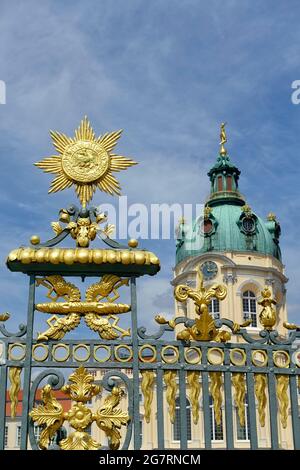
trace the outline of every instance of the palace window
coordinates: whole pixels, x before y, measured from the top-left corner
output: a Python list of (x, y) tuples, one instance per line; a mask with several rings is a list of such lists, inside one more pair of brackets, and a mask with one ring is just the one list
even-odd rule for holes
[(5, 431), (4, 444), (6, 448), (8, 445), (8, 426), (5, 426)]
[(227, 191), (232, 191), (232, 178), (231, 176), (227, 176), (226, 181)]
[(220, 318), (220, 303), (218, 299), (217, 298), (213, 298), (209, 304), (208, 309), (209, 307), (209, 311), (212, 315), (214, 319), (216, 319)]
[(250, 319), (253, 321), (252, 322), (251, 326), (256, 327), (257, 327), (257, 322), (256, 301), (256, 297), (255, 295), (252, 291), (248, 290), (243, 293), (242, 303), (243, 301), (243, 314), (244, 320)]
[(16, 433), (16, 447), (20, 447), (21, 441), (21, 426), (17, 426)]
[(211, 436), (211, 440), (214, 441), (219, 441), (224, 439), (223, 430), (223, 417), (221, 413), (221, 421), (219, 425), (216, 422), (215, 418), (215, 414), (212, 395), (209, 397), (210, 407), (210, 416)]
[(143, 439), (143, 421), (141, 418), (140, 423), (140, 443), (142, 449)]
[(246, 397), (244, 406), (244, 410), (245, 422), (243, 427), (240, 423), (238, 412), (238, 408), (236, 408), (236, 419), (237, 427), (236, 425), (237, 436), (237, 440), (249, 441), (250, 439), (249, 424), (249, 412), (247, 400), (247, 397)]
[(42, 427), (40, 426), (34, 426), (34, 435), (37, 442), (39, 441), (42, 430)]
[[(180, 441), (181, 431), (180, 407), (180, 399), (181, 398), (177, 397), (175, 403), (175, 421), (173, 425), (173, 440), (178, 441)], [(187, 425), (187, 439), (191, 441), (191, 407), (190, 403), (188, 399), (186, 399), (186, 403)]]
[(223, 190), (222, 177), (223, 176), (218, 176), (217, 181), (218, 187), (218, 191), (222, 191)]

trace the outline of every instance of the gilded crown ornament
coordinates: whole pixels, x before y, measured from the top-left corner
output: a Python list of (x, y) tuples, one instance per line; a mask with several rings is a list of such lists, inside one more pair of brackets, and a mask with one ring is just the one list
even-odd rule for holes
[(216, 329), (213, 318), (209, 313), (208, 306), (212, 298), (216, 298), (219, 300), (225, 299), (227, 294), (227, 290), (225, 286), (221, 285), (216, 285), (206, 289), (203, 284), (203, 275), (200, 269), (197, 270), (197, 288), (194, 289), (186, 285), (179, 285), (175, 287), (174, 293), (175, 299), (181, 302), (186, 302), (188, 298), (193, 299), (195, 306), (195, 313), (200, 317), (195, 320), (195, 324), (191, 327), (184, 330), (177, 334), (177, 339), (187, 340), (192, 339), (206, 341), (214, 340), (225, 341), (229, 340), (231, 335), (227, 336), (225, 331), (221, 333)]
[(57, 131), (50, 131), (53, 144), (59, 154), (48, 157), (34, 164), (47, 173), (52, 173), (56, 175), (50, 186), (49, 194), (75, 186), (77, 195), (83, 207), (88, 204), (97, 188), (104, 192), (114, 195), (120, 195), (121, 186), (112, 172), (118, 172), (136, 164), (132, 159), (112, 153), (121, 135), (122, 130), (106, 133), (98, 137), (96, 137), (87, 116), (81, 122), (73, 138), (69, 137)]
[[(221, 330), (215, 324), (214, 318), (209, 312), (209, 305), (212, 299), (216, 298), (221, 301), (225, 299), (227, 295), (227, 288), (223, 285), (214, 285), (208, 288), (204, 286), (202, 270), (198, 267), (197, 274), (197, 287), (194, 289), (187, 285), (181, 284), (176, 286), (174, 290), (174, 296), (177, 301), (186, 303), (189, 298), (194, 302), (196, 318), (188, 325), (186, 324), (187, 328), (184, 329), (177, 334), (177, 339), (187, 341), (193, 340), (202, 341), (228, 342), (231, 338), (229, 331)], [(176, 319), (167, 320), (161, 315), (156, 315), (155, 321), (161, 325), (168, 325), (169, 329), (174, 329), (177, 324)], [(249, 326), (252, 320), (248, 320), (242, 324), (232, 323), (232, 329), (233, 333), (239, 332), (241, 328)]]

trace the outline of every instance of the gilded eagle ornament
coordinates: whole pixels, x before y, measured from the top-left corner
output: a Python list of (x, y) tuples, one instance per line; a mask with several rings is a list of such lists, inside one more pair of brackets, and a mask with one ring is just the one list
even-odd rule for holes
[(57, 192), (75, 186), (76, 193), (83, 207), (88, 204), (97, 188), (104, 192), (114, 195), (120, 195), (121, 187), (113, 172), (118, 172), (138, 163), (129, 158), (112, 153), (121, 135), (122, 130), (106, 133), (96, 137), (92, 127), (86, 115), (75, 132), (74, 138), (69, 137), (62, 133), (55, 131), (50, 131), (53, 144), (59, 155), (49, 156), (34, 164), (47, 173), (52, 173), (56, 175), (50, 186), (49, 193)]

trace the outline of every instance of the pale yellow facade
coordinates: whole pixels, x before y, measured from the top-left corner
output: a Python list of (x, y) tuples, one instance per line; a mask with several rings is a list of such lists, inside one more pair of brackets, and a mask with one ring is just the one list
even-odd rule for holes
[[(287, 321), (286, 296), (286, 284), (288, 280), (284, 273), (284, 267), (282, 263), (272, 256), (258, 253), (248, 252), (210, 252), (193, 257), (189, 257), (178, 263), (174, 270), (174, 277), (172, 284), (175, 286), (179, 284), (187, 284), (192, 287), (196, 287), (196, 277), (198, 268), (201, 268), (202, 264), (208, 261), (213, 261), (218, 267), (217, 275), (213, 280), (204, 282), (205, 287), (216, 284), (225, 284), (227, 288), (227, 296), (220, 304), (220, 317), (229, 319), (240, 324), (244, 322), (243, 313), (242, 296), (247, 290), (252, 292), (256, 295), (257, 315), (261, 309), (257, 303), (261, 296), (261, 292), (266, 285), (271, 289), (273, 298), (277, 301), (277, 312), (278, 322), (275, 327), (280, 333), (285, 334), (283, 327), (283, 322)], [(190, 298), (186, 304), (175, 301), (175, 316), (186, 316), (189, 318), (194, 318), (194, 304)], [(248, 327), (249, 332), (257, 332), (259, 328), (254, 328)]]

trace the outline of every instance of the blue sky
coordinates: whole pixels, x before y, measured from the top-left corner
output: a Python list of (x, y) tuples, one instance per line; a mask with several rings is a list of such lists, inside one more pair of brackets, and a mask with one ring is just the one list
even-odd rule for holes
[[(117, 149), (121, 154), (133, 156), (140, 164), (120, 174), (120, 181), (130, 203), (202, 203), (209, 190), (207, 172), (214, 162), (218, 152), (219, 124), (226, 119), (228, 123), (228, 148), (231, 158), (241, 170), (240, 188), (255, 211), (264, 218), (270, 210), (275, 211), (282, 227), (281, 248), (288, 278), (288, 303), (290, 319), (298, 321), (298, 292), (300, 239), (299, 235), (299, 147), (300, 107), (291, 103), (291, 83), (300, 78), (300, 31), (298, 22), (300, 7), (299, 1), (257, 1), (141, 0), (29, 1), (2, 1), (0, 20), (0, 79), (7, 83), (7, 104), (0, 105), (1, 219), (0, 247), (2, 263), (0, 271), (1, 309), (13, 312), (12, 322), (24, 321), (26, 309), (27, 281), (24, 276), (7, 272), (4, 261), (11, 248), (27, 243), (32, 233), (39, 233), (45, 239), (51, 236), (50, 222), (56, 219), (58, 209), (76, 201), (72, 190), (47, 196), (50, 177), (32, 166), (34, 162), (54, 153), (48, 131), (53, 128), (71, 135), (86, 113), (98, 133), (124, 128), (124, 133)], [(141, 315), (147, 317), (155, 313), (172, 311), (172, 290), (169, 284), (175, 257), (174, 241), (153, 241), (142, 243), (157, 253), (162, 260), (162, 269), (157, 277), (141, 281)], [(94, 200), (96, 204), (112, 201), (108, 196), (98, 193)]]

